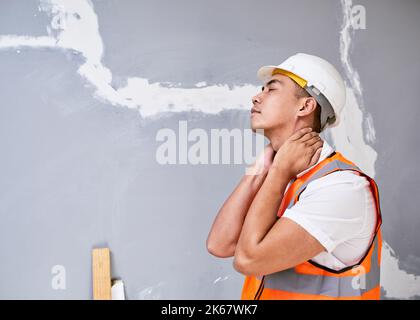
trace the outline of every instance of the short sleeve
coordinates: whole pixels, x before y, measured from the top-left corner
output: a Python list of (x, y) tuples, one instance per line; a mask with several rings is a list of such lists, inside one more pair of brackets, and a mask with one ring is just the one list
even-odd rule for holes
[(297, 203), (289, 209), (286, 209), (283, 216), (288, 218), (294, 221), (302, 227), (322, 244), (329, 254), (340, 244), (350, 239), (358, 237), (363, 231), (366, 218), (366, 193), (370, 192), (368, 188), (369, 183), (366, 178), (355, 174), (349, 171), (337, 171), (317, 179), (309, 183), (306, 188), (301, 194)]

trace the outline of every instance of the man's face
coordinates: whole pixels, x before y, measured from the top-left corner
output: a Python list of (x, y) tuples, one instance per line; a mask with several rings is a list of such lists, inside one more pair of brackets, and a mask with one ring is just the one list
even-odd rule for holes
[(276, 74), (263, 86), (262, 91), (252, 98), (253, 103), (253, 107), (251, 110), (251, 126), (252, 130), (261, 129), (267, 131), (281, 128), (294, 123), (298, 106), (298, 100), (295, 95), (296, 91), (296, 84), (288, 77), (280, 74)]

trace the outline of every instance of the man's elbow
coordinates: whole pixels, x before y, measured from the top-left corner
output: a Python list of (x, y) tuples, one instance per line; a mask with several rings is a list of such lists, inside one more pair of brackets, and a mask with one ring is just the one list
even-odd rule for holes
[(256, 267), (254, 260), (250, 257), (240, 253), (236, 253), (234, 258), (233, 265), (234, 269), (240, 273), (246, 276), (250, 276), (252, 275), (257, 276), (261, 276), (260, 275)]
[(278, 264), (274, 266), (269, 263), (264, 261), (259, 255), (259, 257), (255, 256), (247, 255), (243, 253), (239, 252), (235, 252), (235, 258), (234, 256), (233, 266), (235, 270), (242, 274), (246, 276), (252, 276), (250, 275), (261, 277), (265, 275), (273, 273), (282, 271), (290, 268), (285, 260), (284, 263)]
[(226, 258), (231, 257), (234, 255), (236, 246), (234, 244), (222, 245), (215, 243), (211, 241), (207, 241), (206, 245), (207, 247), (207, 251), (214, 256), (218, 257), (219, 258)]

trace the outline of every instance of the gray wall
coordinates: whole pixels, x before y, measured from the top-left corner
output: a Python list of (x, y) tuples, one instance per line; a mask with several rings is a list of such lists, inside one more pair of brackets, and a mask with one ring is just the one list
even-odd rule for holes
[[(420, 81), (420, 44), (415, 40), (420, 29), (420, 2), (414, 0), (394, 1), (364, 0), (356, 2), (366, 8), (366, 29), (350, 31), (351, 43), (341, 37), (345, 29), (345, 1), (328, 0), (238, 1), (140, 1), (128, 0), (74, 1), (72, 10), (66, 1), (1, 0), (0, 7), (0, 271), (1, 277), (0, 298), (91, 299), (90, 251), (94, 247), (106, 245), (112, 250), (112, 275), (124, 280), (128, 299), (239, 299), (243, 277), (232, 268), (232, 259), (217, 259), (206, 253), (205, 242), (209, 229), (218, 209), (244, 172), (244, 165), (159, 165), (154, 157), (159, 144), (154, 137), (160, 128), (178, 128), (179, 120), (188, 120), (188, 128), (203, 128), (208, 132), (213, 128), (247, 128), (251, 94), (260, 88), (255, 72), (260, 65), (278, 63), (295, 52), (306, 52), (324, 57), (336, 65), (345, 77), (349, 92), (353, 92), (356, 99), (350, 107), (360, 111), (361, 121), (355, 128), (349, 111), (346, 130), (326, 131), (325, 138), (339, 150), (348, 155), (374, 176), (379, 186), (383, 218), (383, 247), (382, 298), (414, 299), (420, 297), (420, 261), (418, 209), (415, 204), (420, 178), (416, 165), (419, 159), (417, 124), (420, 118), (416, 84)], [(192, 112), (177, 103), (175, 112), (156, 112), (150, 116), (141, 111), (157, 102), (139, 90), (133, 100), (142, 107), (134, 108), (129, 99), (121, 101), (117, 89), (126, 87), (128, 78), (138, 77), (161, 86), (161, 92), (170, 87), (178, 88), (178, 96), (196, 95), (198, 82), (206, 95), (206, 87), (224, 86), (227, 94), (243, 86), (251, 86), (239, 104), (224, 101), (224, 90), (220, 95), (225, 111), (213, 112), (198, 103)], [(97, 21), (96, 40), (102, 40), (103, 50), (93, 43), (93, 54), (89, 46), (91, 34), (83, 29), (76, 33), (78, 39), (65, 39), (56, 25), (61, 23), (62, 30), (75, 30), (70, 22), (63, 26), (66, 15), (57, 15), (57, 11), (78, 14), (79, 21)], [(53, 265), (63, 265), (66, 271), (66, 290), (54, 290), (51, 285)], [(96, 64), (112, 73), (112, 80), (102, 87), (94, 71), (82, 71), (80, 66), (91, 66)], [(76, 45), (86, 37), (88, 45)], [(62, 2), (61, 8), (49, 5)]]

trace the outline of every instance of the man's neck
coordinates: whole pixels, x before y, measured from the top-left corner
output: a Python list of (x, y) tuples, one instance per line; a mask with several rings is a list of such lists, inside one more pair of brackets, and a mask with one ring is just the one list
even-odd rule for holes
[(281, 133), (283, 134), (279, 134), (267, 135), (267, 137), (271, 144), (274, 150), (275, 151), (277, 152), (283, 144), (290, 136), (291, 135), (286, 132)]
[(266, 136), (270, 142), (275, 152), (276, 151), (277, 152), (286, 140), (298, 129), (293, 127), (285, 127), (281, 128), (277, 128), (276, 130), (266, 132)]
[(265, 132), (265, 135), (270, 142), (275, 152), (276, 151), (277, 152), (286, 140), (297, 131), (301, 129), (302, 128), (309, 126), (306, 124), (296, 125), (296, 123), (294, 127), (281, 128), (280, 130), (276, 130)]

